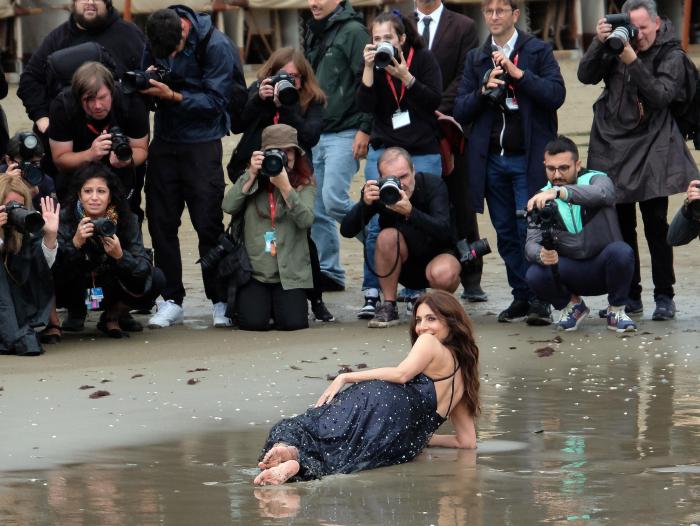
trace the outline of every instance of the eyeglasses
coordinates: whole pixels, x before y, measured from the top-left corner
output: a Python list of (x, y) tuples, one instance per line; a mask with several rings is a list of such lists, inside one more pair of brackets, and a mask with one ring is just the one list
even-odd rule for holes
[(503, 17), (508, 13), (513, 11), (512, 7), (508, 9), (500, 8), (495, 9), (483, 9), (482, 12), (486, 18), (492, 18), (490, 17), (501, 18)]
[(563, 165), (557, 166), (549, 165), (545, 165), (546, 172), (550, 175), (554, 175), (558, 171), (563, 177), (571, 170), (572, 166), (570, 165)]
[(104, 0), (76, 0), (76, 3), (79, 3), (84, 5), (91, 4), (91, 3), (96, 5), (99, 3), (105, 3)]

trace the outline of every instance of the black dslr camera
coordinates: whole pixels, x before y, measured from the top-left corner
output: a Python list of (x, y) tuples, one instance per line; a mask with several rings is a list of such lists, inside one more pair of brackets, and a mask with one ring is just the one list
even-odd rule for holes
[(38, 234), (42, 229), (45, 223), (41, 214), (37, 211), (30, 211), (23, 205), (15, 201), (10, 201), (5, 206), (5, 211), (8, 215), (8, 220), (7, 224), (13, 227), (21, 233)]
[(381, 42), (377, 45), (375, 54), (374, 63), (376, 69), (383, 69), (392, 64), (392, 58), (399, 60), (398, 50), (390, 42)]
[(119, 127), (111, 127), (111, 149), (115, 154), (118, 160), (123, 161), (127, 161), (132, 158), (133, 152), (128, 138)]
[(483, 238), (469, 244), (466, 239), (459, 240), (456, 244), (456, 248), (458, 252), (460, 263), (463, 265), (467, 264), (476, 259), (491, 253), (491, 249), (487, 239)]
[(299, 101), (299, 93), (296, 87), (294, 77), (284, 70), (280, 70), (276, 75), (270, 78), (270, 82), (272, 86), (277, 88), (278, 98), (281, 104), (286, 105), (293, 105)]
[(149, 80), (152, 79), (170, 86), (171, 82), (171, 70), (162, 66), (157, 66), (154, 70), (145, 71), (135, 70), (125, 72), (121, 80), (122, 89), (125, 94), (129, 94), (147, 89), (151, 87)]
[(392, 205), (398, 202), (401, 198), (400, 192), (402, 187), (400, 179), (396, 177), (392, 176), (378, 179), (377, 184), (379, 188), (379, 200), (385, 205)]
[(516, 210), (516, 217), (519, 219), (526, 219), (529, 226), (538, 228), (544, 230), (552, 228), (559, 228), (560, 224), (560, 218), (558, 209), (556, 203), (552, 200), (546, 202), (543, 208), (539, 209), (535, 207), (530, 211), (526, 210)]
[(276, 148), (271, 148), (264, 151), (264, 157), (262, 163), (262, 175), (269, 177), (276, 177), (281, 173), (282, 169), (287, 167), (288, 158), (286, 153), (284, 150)]
[(98, 237), (111, 237), (116, 234), (117, 226), (115, 222), (107, 218), (99, 218), (90, 221), (93, 225), (93, 236)]
[[(486, 87), (489, 81), (492, 72), (494, 68), (491, 69), (487, 70), (482, 79), (482, 84), (484, 87), (483, 95), (489, 103), (497, 107), (504, 109), (506, 108), (505, 103), (507, 95), (508, 84), (510, 83), (510, 77), (505, 71), (501, 74), (495, 77), (495, 79), (504, 81), (500, 84), (493, 88)], [(492, 51), (498, 51), (498, 47), (492, 45)]]
[(613, 31), (607, 38), (604, 43), (609, 52), (619, 56), (622, 52), (626, 43), (634, 41), (638, 33), (638, 28), (631, 24), (631, 20), (628, 14), (607, 14), (604, 18), (607, 23), (613, 26)]
[(18, 162), (18, 166), (24, 179), (32, 186), (37, 186), (42, 182), (44, 175), (35, 158), (43, 156), (43, 149), (37, 136), (31, 132), (20, 134), (20, 156), (23, 160)]

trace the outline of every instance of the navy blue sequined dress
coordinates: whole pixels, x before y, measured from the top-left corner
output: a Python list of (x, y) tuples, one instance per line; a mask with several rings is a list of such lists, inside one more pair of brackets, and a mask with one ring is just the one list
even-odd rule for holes
[[(434, 380), (421, 373), (406, 384), (398, 384), (385, 381), (375, 380), (354, 384), (337, 394), (332, 403), (307, 410), (304, 414), (278, 422), (271, 430), (261, 456), (278, 442), (294, 446), (299, 450), (300, 470), (294, 480), (309, 480), (332, 474), (352, 472), (408, 462), (417, 456), (427, 444), (430, 437), (445, 420), (436, 410), (437, 403)], [(454, 378), (454, 374), (435, 381)]]

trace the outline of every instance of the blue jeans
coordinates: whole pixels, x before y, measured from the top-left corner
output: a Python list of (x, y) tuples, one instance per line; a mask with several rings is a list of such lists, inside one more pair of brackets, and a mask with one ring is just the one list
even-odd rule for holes
[(528, 268), (524, 253), (527, 229), (526, 221), (516, 218), (515, 211), (525, 209), (528, 200), (527, 177), (527, 160), (525, 156), (512, 156), (490, 155), (487, 163), (485, 196), (491, 220), (497, 235), (497, 249), (506, 266), (507, 277), (514, 299), (528, 301), (535, 299), (525, 279)]
[(550, 267), (537, 264), (531, 265), (526, 274), (528, 283), (539, 299), (551, 304), (559, 311), (568, 304), (572, 294), (580, 296), (595, 296), (607, 293), (609, 306), (624, 306), (627, 301), (635, 263), (633, 249), (624, 241), (616, 241), (609, 244), (595, 257), (583, 260), (575, 260), (560, 256), (558, 265), (560, 277), (560, 287), (556, 286)]
[(340, 285), (345, 285), (345, 273), (340, 264), (339, 251), (340, 247), (338, 230), (336, 222), (340, 222), (353, 206), (349, 193), (349, 189), (353, 175), (359, 170), (359, 162), (354, 159), (352, 147), (357, 130), (352, 129), (334, 133), (323, 133), (318, 143), (313, 149), (313, 161), (317, 190), (314, 209), (315, 217), (311, 232), (313, 239), (317, 246), (321, 271)]
[[(412, 156), (414, 167), (416, 172), (430, 173), (441, 176), (442, 170), (441, 158), (439, 154), (429, 154)], [(365, 241), (366, 256), (374, 268), (374, 257), (376, 241), (379, 231), (378, 215), (371, 219), (366, 228)], [(377, 161), (386, 148), (381, 148), (376, 150), (370, 146), (367, 154), (365, 170), (365, 181), (380, 178), (377, 166)], [(376, 275), (371, 272), (365, 260), (362, 290), (372, 288), (380, 289), (379, 281)]]

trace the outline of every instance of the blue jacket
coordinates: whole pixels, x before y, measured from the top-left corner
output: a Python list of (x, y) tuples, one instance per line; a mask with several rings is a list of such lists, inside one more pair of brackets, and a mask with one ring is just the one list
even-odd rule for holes
[(198, 14), (185, 5), (170, 6), (182, 17), (186, 17), (192, 24), (184, 49), (172, 58), (156, 59), (151, 55), (149, 45), (145, 48), (142, 63), (144, 69), (151, 65), (156, 64), (169, 68), (177, 82), (184, 83), (184, 88), (177, 84), (174, 89), (183, 94), (183, 100), (178, 103), (159, 100), (154, 119), (154, 136), (169, 142), (184, 143), (199, 143), (219, 139), (228, 133), (230, 125), (227, 110), (234, 86), (233, 73), (235, 65), (233, 44), (227, 36), (215, 29), (207, 44), (202, 65), (198, 63), (195, 54), (197, 43), (205, 37), (212, 24), (209, 14)]
[[(533, 196), (547, 182), (543, 164), (544, 146), (557, 135), (557, 118), (556, 111), (564, 102), (566, 93), (563, 79), (550, 45), (526, 33), (519, 32), (513, 56), (518, 55), (518, 67), (526, 73), (515, 85), (522, 120), (528, 171), (528, 195)], [(481, 93), (482, 82), (486, 72), (493, 67), (491, 56), (491, 35), (483, 46), (470, 50), (467, 57), (454, 108), (454, 117), (466, 129), (471, 128), (468, 143), (468, 162), (470, 189), (473, 206), (477, 212), (483, 213), (486, 176), (491, 128), (496, 118), (500, 118), (500, 112), (488, 103)]]

